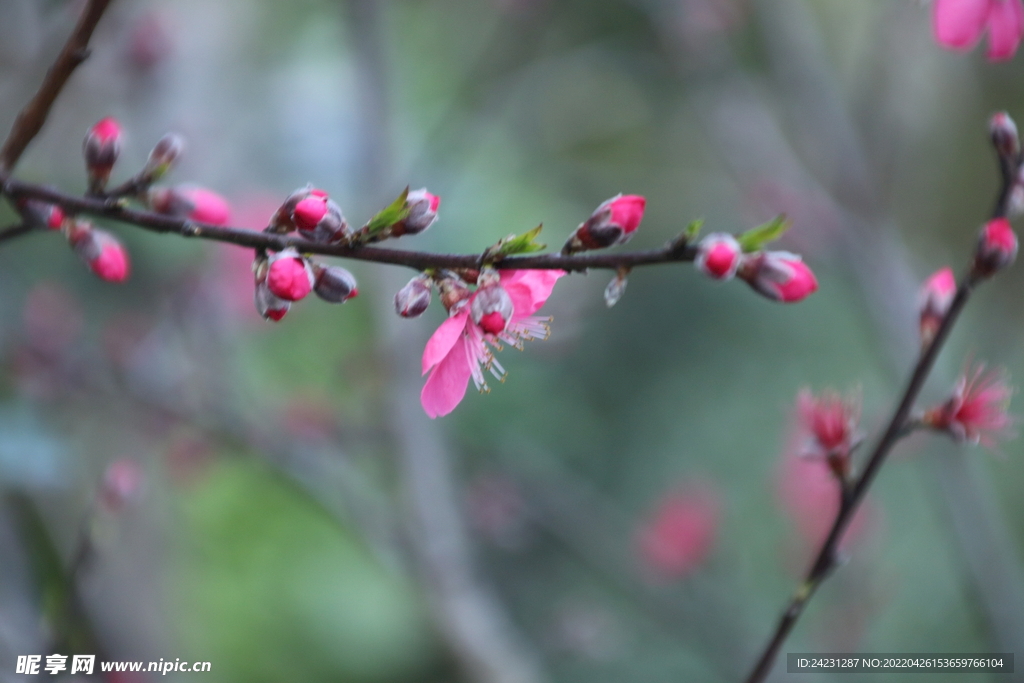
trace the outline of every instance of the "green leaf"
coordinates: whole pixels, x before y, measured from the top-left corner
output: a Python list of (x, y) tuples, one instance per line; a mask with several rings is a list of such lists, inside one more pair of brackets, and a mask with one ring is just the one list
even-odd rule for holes
[(683, 233), (686, 243), (691, 243), (695, 241), (699, 234), (704, 222), (704, 218), (698, 218), (688, 224)]
[(758, 251), (767, 244), (780, 238), (791, 226), (791, 222), (784, 215), (780, 215), (774, 219), (747, 231), (738, 236), (737, 239), (743, 251), (747, 253)]
[(375, 215), (366, 225), (364, 229), (368, 235), (373, 235), (392, 225), (406, 218), (409, 213), (409, 209), (406, 204), (409, 191), (409, 187), (406, 187), (396, 200)]
[(542, 224), (521, 235), (509, 235), (487, 249), (484, 254), (484, 261), (494, 261), (508, 256), (538, 252), (546, 248), (546, 245), (535, 241), (542, 229)]

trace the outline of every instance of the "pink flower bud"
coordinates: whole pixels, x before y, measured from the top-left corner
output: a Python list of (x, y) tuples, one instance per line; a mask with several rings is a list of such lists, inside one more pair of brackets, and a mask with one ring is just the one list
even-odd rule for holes
[(1020, 141), (1017, 128), (1014, 121), (1005, 111), (995, 113), (990, 120), (990, 133), (993, 144), (998, 154), (1002, 157), (1012, 162), (1016, 162), (1020, 154)]
[(299, 301), (313, 291), (314, 277), (312, 270), (306, 260), (300, 256), (294, 249), (287, 249), (271, 256), (268, 263), (268, 270), (266, 278), (266, 285), (275, 296), (286, 301)]
[(287, 313), (291, 306), (291, 302), (281, 299), (273, 294), (265, 281), (261, 282), (257, 282), (254, 295), (254, 300), (255, 306), (258, 312), (264, 319), (276, 322), (281, 320)]
[(106, 184), (112, 169), (120, 153), (122, 138), (122, 130), (120, 125), (113, 117), (107, 117), (96, 123), (88, 132), (83, 143), (83, 151), (90, 182), (90, 189), (98, 191)]
[(755, 291), (772, 300), (787, 303), (798, 302), (816, 291), (819, 286), (813, 272), (802, 260), (800, 256), (788, 252), (777, 251), (753, 254), (745, 259), (739, 273)]
[(446, 277), (440, 281), (438, 285), (441, 303), (450, 314), (453, 314), (460, 309), (463, 304), (471, 297), (472, 293), (461, 279), (453, 276), (451, 277)]
[(395, 309), (397, 314), (406, 318), (415, 318), (422, 314), (428, 307), (431, 300), (432, 289), (430, 277), (424, 275), (420, 275), (411, 279), (395, 296)]
[(89, 267), (97, 275), (102, 279), (111, 282), (123, 282), (130, 274), (130, 264), (126, 250), (114, 236), (104, 231), (92, 228), (90, 224), (83, 222), (78, 222), (69, 230), (68, 239), (74, 251)]
[(325, 191), (307, 186), (292, 193), (277, 211), (271, 221), (272, 231), (283, 234), (297, 229), (304, 238), (320, 243), (332, 243), (342, 241), (348, 236), (349, 228), (339, 207), (328, 195)]
[(695, 260), (696, 267), (704, 274), (714, 279), (721, 280), (732, 279), (735, 275), (742, 259), (742, 248), (733, 236), (723, 233), (713, 233), (704, 237), (699, 243)]
[(989, 277), (999, 270), (1013, 263), (1018, 250), (1018, 240), (1007, 218), (996, 218), (987, 222), (983, 227), (980, 233), (975, 255), (974, 268), (975, 274), (981, 277)]
[(231, 210), (229, 203), (220, 195), (208, 189), (192, 185), (181, 185), (171, 188), (152, 188), (147, 195), (148, 204), (153, 211), (162, 214), (214, 225), (225, 225), (230, 222)]
[(603, 248), (627, 242), (641, 223), (647, 199), (638, 195), (620, 195), (603, 202), (587, 220), (576, 229), (564, 246), (562, 252), (568, 254), (586, 250)]
[(441, 200), (439, 196), (432, 194), (424, 188), (409, 192), (406, 201), (406, 206), (409, 210), (408, 216), (403, 220), (393, 226), (391, 230), (391, 236), (395, 237), (406, 234), (417, 234), (426, 230), (436, 221), (438, 208)]
[(63, 225), (66, 215), (60, 206), (33, 199), (22, 199), (17, 202), (17, 206), (25, 222), (35, 228), (54, 230), (59, 230)]
[(180, 135), (173, 133), (168, 133), (161, 138), (151, 151), (142, 173), (146, 183), (151, 183), (159, 179), (171, 169), (184, 150), (184, 140)]
[(120, 511), (127, 505), (136, 501), (140, 495), (144, 477), (142, 469), (138, 463), (131, 459), (124, 458), (113, 462), (109, 465), (104, 474), (100, 490), (100, 500), (103, 506), (108, 512), (115, 513)]
[(342, 303), (359, 295), (356, 279), (347, 269), (337, 266), (323, 266), (319, 264), (314, 264), (315, 285), (314, 290), (318, 297), (330, 303)]
[(920, 320), (920, 331), (923, 344), (929, 344), (940, 326), (951, 304), (957, 288), (955, 276), (951, 268), (945, 266), (928, 278), (922, 287), (919, 298)]

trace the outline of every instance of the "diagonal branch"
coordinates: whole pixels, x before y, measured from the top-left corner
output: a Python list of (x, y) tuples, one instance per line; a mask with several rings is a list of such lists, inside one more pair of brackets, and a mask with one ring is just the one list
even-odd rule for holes
[(0, 177), (6, 176), (14, 167), (29, 144), (41, 130), (52, 106), (71, 74), (89, 55), (88, 44), (94, 30), (111, 0), (89, 0), (77, 24), (54, 63), (48, 71), (36, 94), (18, 115), (0, 151)]

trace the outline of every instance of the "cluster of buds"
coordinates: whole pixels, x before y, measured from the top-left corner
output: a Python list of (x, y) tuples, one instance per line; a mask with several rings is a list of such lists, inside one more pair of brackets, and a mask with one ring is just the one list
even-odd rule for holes
[[(143, 168), (122, 185), (108, 191), (109, 196), (119, 197), (128, 196), (140, 202), (152, 211), (165, 215), (216, 225), (226, 225), (230, 219), (230, 206), (224, 198), (208, 189), (192, 185), (180, 185), (173, 187), (152, 187), (153, 183), (161, 179), (171, 170), (183, 153), (184, 141), (179, 134), (169, 133), (162, 137), (152, 149)], [(103, 194), (120, 151), (122, 142), (122, 128), (114, 118), (106, 117), (89, 129), (83, 144), (90, 194)]]
[(297, 230), (302, 237), (314, 242), (327, 244), (347, 241), (351, 232), (339, 206), (324, 191), (308, 185), (291, 193), (272, 218), (266, 231), (278, 234), (286, 234)]
[(255, 287), (254, 301), (257, 310), (264, 319), (278, 322), (286, 315), (293, 303), (303, 299), (312, 292), (328, 303), (342, 303), (358, 295), (357, 283), (353, 275), (346, 269), (336, 266), (326, 266), (299, 254), (295, 249), (289, 248), (268, 256), (260, 255), (254, 263)]
[(698, 270), (709, 278), (720, 281), (726, 281), (738, 276), (745, 281), (757, 292), (774, 301), (792, 303), (800, 301), (816, 291), (818, 286), (817, 280), (813, 272), (803, 261), (799, 255), (783, 251), (756, 251), (746, 254), (739, 241), (734, 236), (724, 233), (711, 233), (702, 238), (696, 246), (695, 265)]

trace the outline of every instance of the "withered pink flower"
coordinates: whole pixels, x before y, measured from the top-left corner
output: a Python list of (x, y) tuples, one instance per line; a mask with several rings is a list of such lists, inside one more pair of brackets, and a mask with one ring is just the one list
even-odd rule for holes
[(933, 23), (935, 36), (938, 43), (945, 48), (962, 51), (971, 50), (978, 42), (984, 33), (988, 31), (988, 47), (987, 56), (990, 61), (1006, 60), (1013, 57), (1024, 34), (1024, 4), (1019, 0), (933, 0)]
[(678, 488), (662, 498), (641, 525), (637, 533), (637, 547), (644, 567), (657, 580), (679, 579), (691, 573), (707, 558), (714, 546), (719, 520), (719, 499), (717, 493), (707, 485), (691, 485)]
[(946, 432), (958, 443), (980, 444), (991, 447), (1013, 435), (1013, 419), (1007, 412), (1013, 389), (1007, 382), (1005, 372), (996, 370), (986, 372), (985, 364), (978, 364), (972, 367), (968, 366), (958, 380), (950, 398), (942, 404), (927, 410), (922, 422), (933, 429)]
[[(463, 398), (471, 378), (478, 389), (485, 392), (489, 390), (484, 377), (484, 370), (490, 371), (499, 381), (504, 379), (505, 371), (494, 357), (493, 350), (500, 350), (503, 342), (521, 349), (525, 341), (548, 338), (550, 319), (533, 315), (546, 303), (556, 282), (566, 272), (558, 270), (500, 270), (500, 282), (482, 287), (453, 306), (450, 317), (439, 327), (428, 341), (422, 359), (423, 374), (430, 373), (421, 393), (421, 404), (429, 417), (434, 418), (450, 413)], [(500, 288), (511, 304), (510, 313), (505, 307), (504, 297), (489, 288)], [(484, 306), (473, 306), (476, 296), (485, 296)]]

